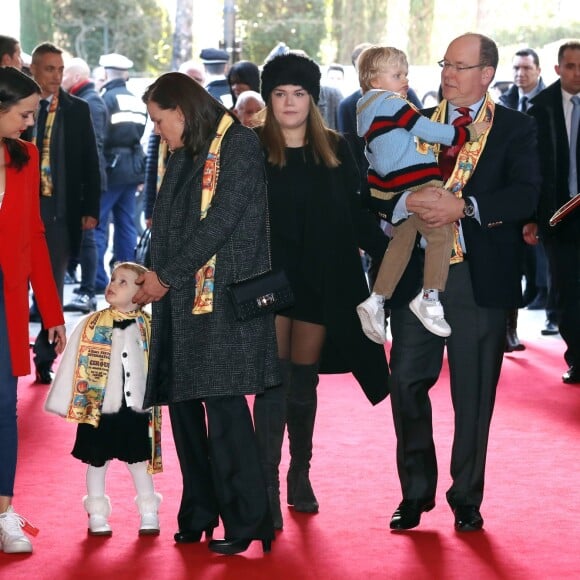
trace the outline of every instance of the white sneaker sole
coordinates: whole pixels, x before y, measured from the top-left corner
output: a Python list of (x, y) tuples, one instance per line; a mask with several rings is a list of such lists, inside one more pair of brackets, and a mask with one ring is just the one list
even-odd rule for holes
[(409, 303), (409, 308), (421, 323), (424, 327), (427, 330), (433, 334), (443, 338), (450, 337), (451, 331), (440, 330), (434, 327), (429, 325), (427, 321), (422, 317), (419, 309), (416, 303), (416, 298)]
[(361, 322), (361, 325), (364, 335), (372, 341), (378, 344), (384, 344), (386, 341), (386, 333), (380, 334), (375, 326), (375, 322), (368, 312), (363, 308), (361, 304), (356, 307), (357, 313)]
[(32, 553), (33, 550), (31, 542), (19, 541), (18, 542), (14, 542), (14, 544), (10, 546), (3, 546), (0, 551), (7, 554), (26, 553)]

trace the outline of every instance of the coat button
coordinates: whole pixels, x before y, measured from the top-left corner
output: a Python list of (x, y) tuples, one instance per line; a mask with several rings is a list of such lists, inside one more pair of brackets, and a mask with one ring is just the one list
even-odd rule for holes
[(129, 391), (127, 391), (126, 394), (127, 397), (131, 397), (131, 392)]
[(126, 377), (130, 377), (131, 376), (129, 371), (128, 373), (127, 371), (126, 376)]
[(122, 355), (123, 358), (125, 358), (129, 355), (125, 352), (123, 352)]

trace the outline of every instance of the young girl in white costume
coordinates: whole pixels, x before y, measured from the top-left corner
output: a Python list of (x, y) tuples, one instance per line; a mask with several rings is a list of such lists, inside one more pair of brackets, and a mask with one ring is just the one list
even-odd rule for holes
[(82, 319), (73, 332), (60, 364), (44, 408), (78, 424), (75, 444), (71, 455), (88, 464), (86, 480), (88, 491), (82, 502), (89, 516), (88, 534), (109, 536), (113, 533), (107, 519), (111, 510), (110, 499), (105, 493), (106, 472), (111, 460), (116, 459), (125, 462), (133, 480), (137, 494), (135, 499), (141, 518), (139, 535), (159, 534), (158, 507), (162, 497), (155, 492), (151, 474), (161, 471), (160, 408), (142, 409), (146, 382), (150, 331), (150, 317), (132, 300), (138, 289), (135, 280), (148, 269), (136, 263), (122, 262), (114, 267), (105, 297), (110, 307), (90, 314)]

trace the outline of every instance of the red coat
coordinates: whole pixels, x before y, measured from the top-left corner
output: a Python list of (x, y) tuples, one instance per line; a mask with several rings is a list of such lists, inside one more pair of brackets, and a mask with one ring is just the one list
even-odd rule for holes
[(39, 168), (38, 151), (33, 144), (21, 140), (31, 157), (26, 166), (19, 171), (12, 167), (7, 167), (11, 159), (5, 147), (6, 179), (5, 195), (0, 210), (0, 265), (3, 274), (5, 306), (13, 375), (22, 376), (30, 373), (29, 330), (29, 281), (32, 286), (45, 328), (65, 324), (59, 297), (54, 280), (44, 232), (44, 226), (40, 216), (39, 181)]

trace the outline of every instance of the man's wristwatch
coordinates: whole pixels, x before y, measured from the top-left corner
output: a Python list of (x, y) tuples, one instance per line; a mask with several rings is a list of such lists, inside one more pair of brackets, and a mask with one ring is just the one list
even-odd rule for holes
[(475, 207), (473, 203), (470, 198), (464, 198), (464, 204), (463, 213), (465, 217), (474, 217), (475, 213)]

